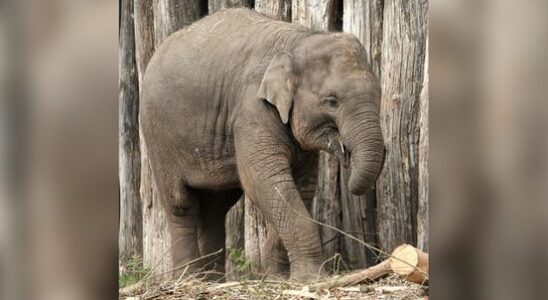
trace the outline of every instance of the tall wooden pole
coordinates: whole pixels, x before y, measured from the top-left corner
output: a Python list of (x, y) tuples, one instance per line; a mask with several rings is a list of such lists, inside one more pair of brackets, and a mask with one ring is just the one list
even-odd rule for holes
[(119, 60), (120, 64), (119, 73), (120, 90), (119, 95), (119, 171), (120, 205), (119, 250), (122, 265), (128, 259), (134, 256), (142, 256), (142, 221), (141, 201), (139, 193), (140, 181), (140, 155), (138, 121), (139, 97), (139, 87), (137, 69), (135, 57), (135, 42), (133, 12), (133, 5), (131, 0), (121, 0), (121, 18), (119, 44)]
[(419, 173), (420, 123), (421, 106), (420, 95), (424, 80), (426, 48), (426, 34), (428, 0), (411, 1), (385, 0), (383, 19), (383, 38), (381, 58), (381, 84), (382, 90), (381, 113), (381, 126), (386, 146), (386, 156), (383, 170), (377, 182), (377, 224), (380, 245), (387, 251), (391, 251), (401, 243), (417, 244), (417, 218), (419, 191)]

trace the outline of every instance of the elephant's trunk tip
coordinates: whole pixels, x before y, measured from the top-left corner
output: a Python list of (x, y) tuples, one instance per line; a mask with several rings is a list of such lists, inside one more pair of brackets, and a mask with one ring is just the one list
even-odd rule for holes
[(374, 180), (364, 179), (359, 178), (359, 180), (357, 176), (351, 176), (351, 178), (349, 181), (349, 189), (352, 194), (357, 195), (363, 195), (369, 187), (374, 186), (372, 185), (376, 182)]
[(361, 155), (358, 154), (352, 157), (352, 171), (349, 180), (349, 190), (356, 195), (362, 195), (371, 187), (375, 184), (376, 180), (381, 172), (384, 160), (385, 151), (383, 146), (376, 146), (380, 150), (372, 151), (367, 151)]

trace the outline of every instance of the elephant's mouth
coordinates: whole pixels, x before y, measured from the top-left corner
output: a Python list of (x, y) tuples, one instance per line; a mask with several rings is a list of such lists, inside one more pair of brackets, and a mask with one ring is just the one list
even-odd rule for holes
[(344, 168), (348, 168), (350, 165), (351, 157), (351, 153), (341, 140), (340, 138), (341, 137), (330, 140), (328, 147), (329, 151), (337, 157), (339, 161), (344, 167)]

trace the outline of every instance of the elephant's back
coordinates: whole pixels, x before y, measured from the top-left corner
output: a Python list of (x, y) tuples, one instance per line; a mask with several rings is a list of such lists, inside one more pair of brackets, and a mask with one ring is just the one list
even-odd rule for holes
[(224, 105), (230, 114), (242, 98), (242, 94), (251, 91), (255, 93), (271, 58), (278, 52), (286, 50), (288, 44), (302, 36), (311, 34), (309, 30), (297, 25), (275, 20), (251, 10), (243, 9), (225, 9), (206, 17), (171, 35), (160, 45), (150, 60), (144, 76), (142, 101), (145, 111), (147, 106), (155, 106), (161, 115), (168, 115), (178, 111), (177, 115), (186, 114), (191, 118), (204, 117), (212, 110), (223, 111)]
[[(301, 26), (273, 19), (267, 16), (245, 8), (223, 9), (198, 21), (187, 27), (169, 36), (158, 48), (152, 58), (150, 64), (165, 73), (186, 77), (187, 81), (196, 80), (208, 87), (217, 80), (221, 80), (223, 76), (228, 75), (232, 77), (244, 74), (259, 78), (247, 78), (260, 80), (271, 58), (275, 53), (285, 50), (289, 42), (302, 36), (311, 34), (310, 30)], [(249, 74), (250, 70), (254, 71)]]
[[(236, 177), (232, 128), (233, 122), (238, 116), (238, 110), (245, 96), (255, 95), (263, 75), (271, 59), (277, 52), (285, 51), (288, 43), (309, 32), (303, 27), (275, 20), (246, 9), (227, 9), (206, 17), (190, 26), (169, 36), (158, 48), (148, 64), (144, 77), (141, 98), (140, 119), (146, 142), (152, 156), (177, 158), (183, 169), (205, 170), (203, 173), (195, 172), (204, 178), (214, 178), (215, 174), (233, 174), (227, 177)], [(206, 179), (195, 179), (195, 184)]]

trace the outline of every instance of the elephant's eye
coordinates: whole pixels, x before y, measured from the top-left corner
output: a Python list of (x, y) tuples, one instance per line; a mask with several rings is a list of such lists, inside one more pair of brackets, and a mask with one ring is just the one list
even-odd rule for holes
[(337, 109), (339, 105), (339, 104), (338, 100), (336, 96), (328, 96), (322, 100), (322, 105), (323, 105), (330, 109)]

